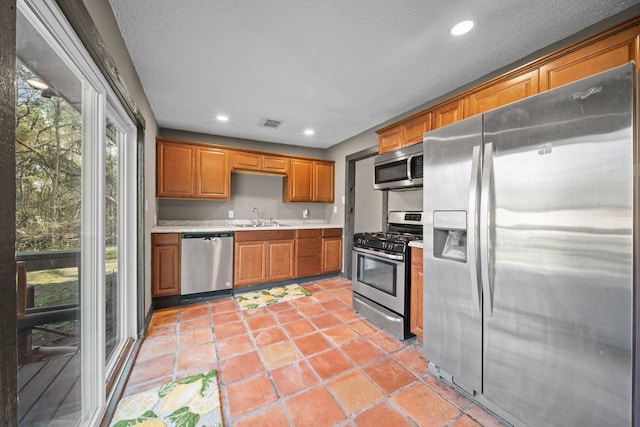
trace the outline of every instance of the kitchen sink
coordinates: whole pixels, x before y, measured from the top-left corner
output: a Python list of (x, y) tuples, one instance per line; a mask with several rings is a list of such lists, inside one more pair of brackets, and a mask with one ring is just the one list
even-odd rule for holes
[(232, 225), (235, 227), (244, 228), (259, 228), (284, 227), (289, 227), (291, 226), (287, 224), (275, 223), (261, 223), (259, 224), (236, 224)]

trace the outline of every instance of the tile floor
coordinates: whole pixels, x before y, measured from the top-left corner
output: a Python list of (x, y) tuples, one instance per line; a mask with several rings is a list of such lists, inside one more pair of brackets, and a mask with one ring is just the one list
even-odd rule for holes
[(225, 426), (282, 426), (442, 426), (461, 427), (502, 425), (493, 416), (429, 374), (426, 361), (416, 340), (398, 341), (354, 312), (351, 306), (351, 283), (342, 277), (302, 284), (313, 296), (254, 310), (241, 310), (233, 298), (155, 312), (125, 390), (126, 396), (157, 387), (162, 384), (213, 368), (218, 370)]

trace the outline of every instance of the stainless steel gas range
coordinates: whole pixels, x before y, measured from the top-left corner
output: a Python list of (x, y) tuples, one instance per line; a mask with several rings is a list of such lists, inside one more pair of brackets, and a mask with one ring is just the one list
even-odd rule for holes
[(386, 232), (355, 233), (352, 251), (353, 270), (354, 274), (352, 281), (354, 309), (376, 325), (386, 330), (394, 336), (402, 340), (412, 336), (409, 330), (410, 268), (410, 254), (409, 241), (422, 239), (422, 212), (414, 211), (389, 211)]

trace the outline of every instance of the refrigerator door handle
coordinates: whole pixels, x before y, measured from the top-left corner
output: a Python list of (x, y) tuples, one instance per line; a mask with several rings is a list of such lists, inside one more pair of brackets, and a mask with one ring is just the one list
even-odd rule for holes
[(486, 303), (484, 313), (488, 317), (492, 317), (493, 305), (493, 288), (489, 272), (490, 263), (489, 256), (490, 236), (489, 232), (490, 212), (490, 200), (492, 183), (493, 153), (493, 143), (490, 142), (485, 144), (484, 151), (482, 179), (481, 185), (479, 234), (480, 238), (480, 261), (482, 281), (483, 299)]
[(481, 311), (480, 289), (480, 284), (478, 278), (478, 245), (477, 224), (478, 192), (480, 179), (479, 178), (480, 167), (481, 145), (473, 146), (472, 156), (471, 175), (469, 197), (469, 211), (467, 229), (467, 235), (469, 252), (469, 262), (471, 290), (473, 305), (475, 311)]

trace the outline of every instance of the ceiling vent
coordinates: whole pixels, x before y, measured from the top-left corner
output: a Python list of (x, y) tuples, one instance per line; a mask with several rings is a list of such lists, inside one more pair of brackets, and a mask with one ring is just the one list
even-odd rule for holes
[(280, 126), (282, 122), (277, 120), (269, 119), (265, 119), (261, 124), (262, 127), (264, 127), (276, 129)]

